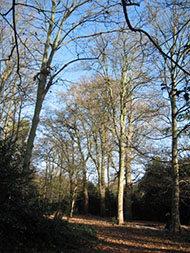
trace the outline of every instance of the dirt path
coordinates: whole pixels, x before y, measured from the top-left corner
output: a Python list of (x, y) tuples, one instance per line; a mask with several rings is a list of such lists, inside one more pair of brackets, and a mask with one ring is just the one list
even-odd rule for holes
[(131, 222), (121, 226), (113, 225), (111, 219), (105, 219), (97, 217), (91, 216), (77, 216), (69, 220), (69, 222), (85, 224), (91, 225), (96, 229), (97, 235), (98, 240), (94, 246), (92, 250), (85, 250), (79, 253), (86, 252), (92, 253), (95, 252), (114, 252), (112, 253), (126, 252), (173, 252), (177, 253), (190, 252), (190, 227), (184, 227), (182, 234), (173, 234), (164, 230), (162, 224), (155, 223), (141, 222)]

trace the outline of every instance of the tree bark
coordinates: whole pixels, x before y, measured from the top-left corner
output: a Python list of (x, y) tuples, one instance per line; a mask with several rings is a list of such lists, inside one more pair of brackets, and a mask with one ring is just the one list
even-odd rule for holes
[(103, 129), (100, 133), (101, 137), (100, 136), (101, 140), (101, 188), (100, 197), (101, 205), (100, 205), (101, 207), (100, 212), (101, 210), (101, 215), (102, 217), (106, 215), (106, 211), (105, 198), (105, 142), (106, 138), (105, 137), (106, 133), (103, 131), (106, 131), (104, 127)]
[(36, 104), (35, 105), (35, 109), (32, 121), (32, 124), (27, 142), (27, 144), (24, 161), (24, 167), (29, 169), (30, 161), (32, 154), (33, 145), (36, 134), (37, 127), (39, 122), (40, 113), (42, 108), (43, 101), (45, 96), (44, 89), (47, 77), (45, 75), (41, 75), (41, 79), (39, 82), (37, 94)]
[[(29, 168), (31, 156), (32, 156), (32, 151), (37, 128), (39, 121), (40, 114), (45, 96), (47, 92), (46, 88), (45, 90), (48, 74), (49, 74), (48, 67), (50, 67), (55, 51), (55, 48), (51, 50), (51, 54), (48, 60), (48, 54), (50, 46), (53, 25), (54, 19), (54, 15), (56, 7), (56, 1), (52, 0), (51, 17), (49, 21), (49, 25), (47, 33), (46, 41), (44, 49), (42, 62), (40, 71), (39, 76), (38, 87), (34, 113), (32, 121), (32, 124), (27, 142), (27, 145), (24, 160), (24, 166), (25, 168)], [(38, 76), (37, 74), (36, 79)]]
[(87, 162), (83, 161), (83, 210), (84, 214), (87, 214), (88, 212), (88, 188), (86, 174), (86, 163)]
[[(87, 183), (86, 168), (86, 164), (88, 160), (89, 156), (89, 154), (87, 154), (86, 159), (82, 149), (81, 141), (81, 137), (79, 133), (79, 130), (76, 126), (75, 130), (75, 134), (77, 138), (78, 149), (79, 149), (81, 157), (82, 163), (83, 180), (82, 197), (82, 202), (83, 200), (82, 206), (83, 210), (82, 210), (84, 214), (88, 213), (88, 187)], [(83, 127), (84, 127), (83, 121), (82, 123)]]
[(172, 86), (171, 100), (172, 118), (172, 175), (173, 179), (172, 196), (172, 216), (171, 214), (172, 222), (172, 231), (175, 232), (179, 232), (181, 229), (180, 217), (179, 206), (180, 195), (179, 184), (179, 172), (178, 153), (178, 130), (177, 125), (176, 106), (176, 88), (175, 81), (173, 81)]
[[(105, 152), (103, 149), (105, 148), (103, 143), (102, 142), (104, 137), (102, 137), (102, 134), (105, 134), (100, 131), (96, 131), (94, 134), (94, 141), (96, 157), (95, 159), (91, 154), (91, 157), (96, 167), (98, 174), (98, 185), (100, 204), (100, 215), (103, 216), (105, 215)], [(100, 136), (101, 148), (101, 153), (100, 155), (100, 150), (98, 144), (98, 136)]]
[(130, 153), (131, 149), (130, 145), (132, 133), (132, 128), (133, 110), (133, 98), (131, 94), (130, 96), (130, 108), (128, 116), (128, 127), (126, 135), (126, 155), (125, 159), (126, 163), (126, 172), (125, 178), (126, 182), (125, 195), (125, 218), (127, 221), (132, 220), (132, 188), (131, 169), (131, 157)]
[[(124, 178), (125, 160), (125, 137), (124, 133), (122, 133), (121, 134), (120, 142), (119, 155), (119, 171), (118, 188), (118, 214), (117, 221), (119, 225), (122, 224), (123, 224), (124, 220), (123, 206), (124, 188)], [(120, 131), (122, 132), (122, 130)]]
[(119, 121), (120, 127), (119, 146), (119, 169), (118, 188), (118, 204), (117, 217), (117, 221), (119, 225), (124, 223), (124, 212), (123, 208), (124, 190), (124, 181), (125, 161), (125, 150), (126, 130), (126, 89), (127, 69), (127, 65), (128, 61), (127, 60), (127, 56), (124, 52), (124, 57), (122, 69), (122, 75), (120, 93), (120, 117)]
[(128, 221), (132, 220), (132, 198), (131, 200), (132, 194), (132, 187), (131, 170), (131, 164), (129, 156), (129, 150), (126, 150), (126, 177), (125, 175), (126, 183), (126, 187), (125, 191), (126, 189), (125, 196), (125, 219)]
[(125, 111), (121, 110), (120, 123), (121, 126), (120, 131), (119, 150), (119, 169), (118, 188), (118, 210), (117, 216), (118, 214), (117, 221), (119, 225), (124, 223), (123, 203), (124, 193), (124, 179), (125, 161), (125, 126), (126, 120)]

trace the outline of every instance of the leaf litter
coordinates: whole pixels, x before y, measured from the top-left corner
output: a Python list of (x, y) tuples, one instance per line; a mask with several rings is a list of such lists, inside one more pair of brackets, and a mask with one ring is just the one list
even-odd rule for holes
[[(69, 222), (90, 225), (95, 229), (97, 238), (96, 242), (92, 245), (90, 249), (82, 249), (78, 252), (87, 252), (91, 253), (96, 252), (100, 253), (103, 252), (111, 252), (116, 253), (129, 252), (170, 252), (177, 253), (190, 252), (190, 226), (182, 226), (182, 233), (172, 233), (164, 229), (165, 225), (166, 224), (155, 222), (139, 221), (127, 222), (123, 225), (118, 225), (114, 224), (111, 218), (105, 218), (88, 215), (84, 216), (78, 215), (70, 219), (69, 218)], [(64, 216), (63, 219), (67, 219)]]

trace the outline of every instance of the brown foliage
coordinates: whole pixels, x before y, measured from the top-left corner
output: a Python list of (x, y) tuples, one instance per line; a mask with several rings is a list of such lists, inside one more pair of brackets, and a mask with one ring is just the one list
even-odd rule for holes
[(164, 224), (152, 222), (128, 222), (127, 224), (119, 226), (114, 224), (110, 218), (105, 219), (101, 218), (92, 216), (76, 216), (69, 221), (73, 223), (78, 223), (92, 225), (96, 230), (98, 239), (93, 248), (88, 251), (88, 248), (81, 252), (147, 252), (181, 252), (190, 252), (190, 227), (183, 227), (183, 231), (180, 233), (171, 233), (165, 230), (164, 229)]

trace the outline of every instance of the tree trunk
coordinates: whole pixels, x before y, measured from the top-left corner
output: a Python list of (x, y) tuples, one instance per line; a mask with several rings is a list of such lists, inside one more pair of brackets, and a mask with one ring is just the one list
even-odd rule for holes
[[(104, 176), (105, 172), (105, 152), (103, 149), (105, 148), (103, 142), (102, 138), (102, 134), (103, 133), (99, 132), (100, 136), (101, 146), (101, 157), (100, 156), (100, 151), (98, 145), (98, 132), (96, 132), (94, 136), (95, 147), (96, 153), (96, 159), (94, 159), (91, 155), (91, 157), (93, 161), (96, 166), (98, 174), (98, 185), (100, 204), (100, 215), (103, 216), (105, 215), (105, 174)], [(101, 159), (101, 163), (100, 160), (100, 158)]]
[(88, 188), (86, 174), (86, 162), (83, 162), (83, 213), (86, 214), (88, 213)]
[(107, 157), (107, 196), (108, 202), (107, 200), (108, 204), (108, 211), (110, 217), (111, 215), (111, 205), (110, 190), (110, 154), (108, 154)]
[(127, 58), (125, 54), (125, 59), (123, 63), (122, 78), (121, 82), (120, 95), (120, 120), (119, 118), (120, 126), (119, 146), (119, 169), (118, 188), (118, 213), (117, 220), (118, 224), (123, 224), (124, 220), (123, 204), (124, 192), (124, 181), (125, 161), (125, 150), (126, 130), (126, 87), (127, 69), (126, 71)]
[(85, 158), (82, 148), (81, 143), (81, 139), (78, 128), (76, 126), (75, 130), (75, 134), (77, 138), (78, 147), (81, 155), (83, 170), (83, 180), (82, 197), (82, 210), (83, 208), (82, 212), (85, 214), (88, 213), (88, 189), (86, 173), (86, 164), (88, 160), (89, 156), (88, 154), (85, 160)]
[(74, 184), (74, 189), (72, 189), (71, 204), (69, 216), (69, 218), (72, 218), (73, 216), (73, 214), (75, 206), (77, 194), (77, 183), (75, 179)]
[[(40, 71), (39, 76), (37, 95), (35, 106), (34, 115), (33, 114), (32, 124), (27, 142), (27, 145), (24, 160), (24, 166), (25, 168), (29, 168), (31, 156), (32, 156), (32, 151), (35, 137), (37, 128), (39, 122), (39, 118), (42, 107), (43, 102), (48, 89), (45, 92), (47, 79), (48, 78), (49, 72), (48, 68), (50, 67), (51, 63), (52, 62), (56, 47), (56, 39), (54, 42), (54, 48), (52, 48), (50, 55), (48, 60), (48, 53), (50, 49), (50, 45), (54, 22), (54, 15), (56, 7), (56, 1), (53, 0), (52, 3), (51, 13), (51, 17), (49, 20), (49, 25), (47, 33), (46, 41), (44, 49), (42, 62)], [(38, 80), (38, 75), (36, 77)]]
[(102, 176), (100, 167), (101, 166), (97, 167), (98, 173), (98, 188), (99, 192), (100, 208), (100, 216), (104, 216), (105, 214), (105, 185), (102, 185)]
[(175, 82), (173, 82), (172, 85), (171, 101), (172, 117), (172, 176), (173, 180), (172, 195), (172, 216), (171, 214), (172, 220), (172, 230), (173, 232), (177, 232), (181, 230), (180, 216), (179, 209), (180, 190), (179, 189), (179, 173), (178, 154), (178, 149), (177, 151), (178, 145), (178, 131), (177, 127), (176, 108), (176, 91)]
[(24, 160), (24, 168), (29, 168), (31, 156), (32, 156), (32, 151), (35, 137), (37, 128), (39, 121), (40, 114), (43, 102), (45, 96), (44, 89), (46, 82), (47, 76), (43, 74), (41, 75), (41, 79), (39, 82), (37, 96), (35, 107), (34, 116), (33, 114), (32, 124), (27, 142), (26, 150)]
[(126, 159), (126, 187), (125, 191), (126, 189), (125, 196), (125, 219), (128, 221), (132, 220), (132, 198), (131, 200), (132, 192), (132, 187), (131, 172), (131, 168), (130, 161)]
[(124, 223), (123, 202), (124, 192), (124, 179), (125, 161), (125, 128), (123, 122), (124, 124), (125, 120), (124, 121), (122, 116), (121, 127), (121, 132), (119, 150), (119, 170), (118, 187), (118, 206), (117, 221), (119, 225)]
[(132, 220), (132, 198), (131, 200), (132, 194), (132, 188), (131, 169), (131, 158), (130, 153), (131, 149), (130, 146), (132, 131), (132, 120), (133, 116), (132, 99), (132, 95), (130, 98), (131, 102), (130, 109), (128, 117), (128, 130), (126, 144), (126, 160), (125, 158), (126, 164), (126, 173), (125, 177), (126, 181), (125, 196), (125, 218), (127, 221)]
[(103, 132), (105, 129), (103, 131), (102, 130), (100, 134), (101, 136), (101, 151), (102, 155), (101, 160), (101, 184), (100, 201), (100, 212), (102, 217), (105, 216), (106, 212), (105, 199), (105, 133)]
[(105, 215), (105, 184), (104, 186), (102, 185), (101, 184), (100, 195), (100, 214), (103, 218)]
[(62, 176), (63, 168), (63, 160), (61, 155), (59, 158), (59, 159), (61, 166), (60, 164), (59, 171), (59, 179), (58, 194), (58, 212), (62, 212), (62, 202), (63, 198), (62, 193), (63, 174)]

